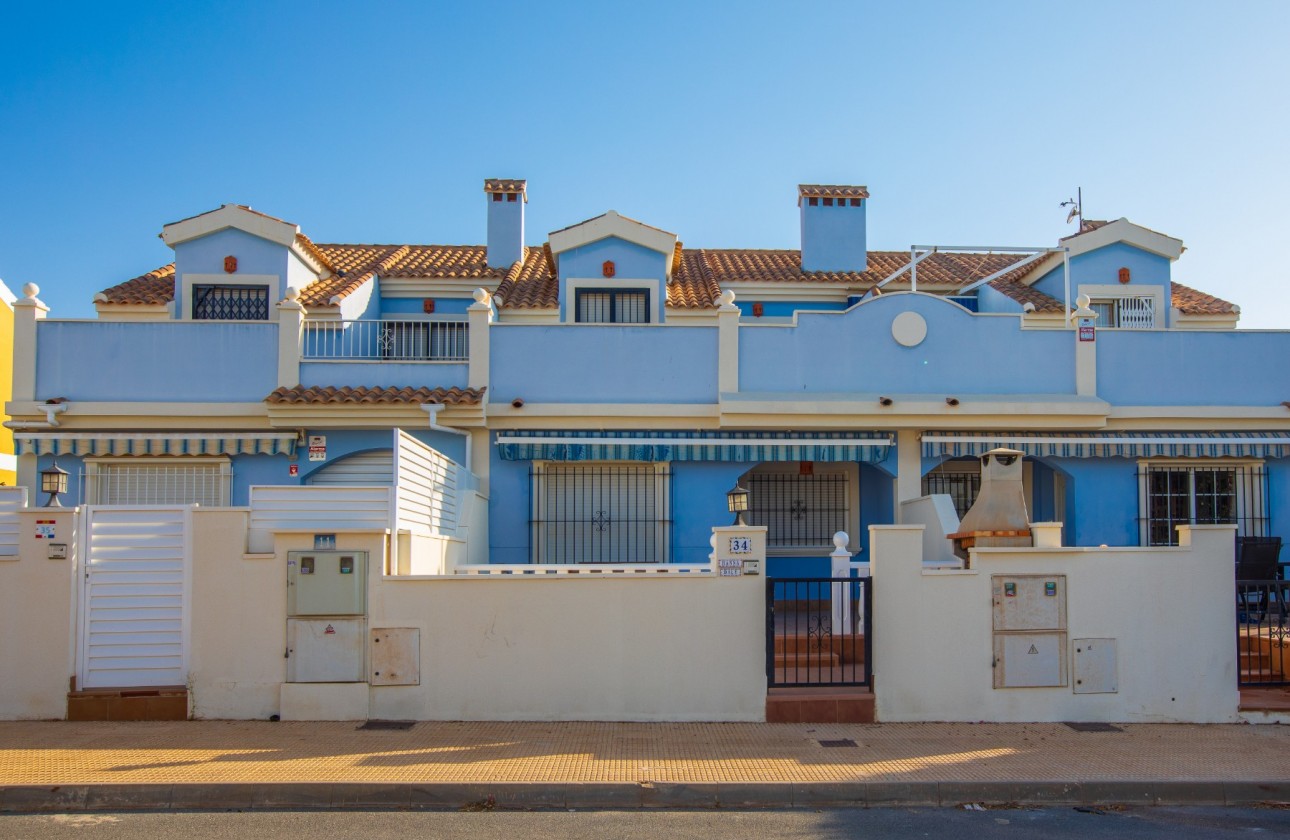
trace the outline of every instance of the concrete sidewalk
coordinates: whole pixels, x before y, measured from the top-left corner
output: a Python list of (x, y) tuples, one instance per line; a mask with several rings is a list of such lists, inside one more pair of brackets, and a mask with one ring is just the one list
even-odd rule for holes
[(1116, 803), (1225, 804), (1290, 801), (1290, 726), (1122, 724), (1109, 731), (1079, 731), (1063, 724), (872, 724), (418, 723), (407, 729), (370, 730), (353, 723), (218, 722), (152, 723), (0, 722), (0, 811), (162, 808), (388, 807), (471, 808), (799, 807), (984, 803)]

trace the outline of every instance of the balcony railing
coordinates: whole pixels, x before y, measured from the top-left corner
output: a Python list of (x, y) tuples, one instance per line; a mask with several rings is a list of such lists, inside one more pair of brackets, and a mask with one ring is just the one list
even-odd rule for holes
[(469, 360), (468, 322), (463, 320), (345, 320), (341, 321), (307, 321), (304, 326), (302, 359), (310, 361), (460, 362)]

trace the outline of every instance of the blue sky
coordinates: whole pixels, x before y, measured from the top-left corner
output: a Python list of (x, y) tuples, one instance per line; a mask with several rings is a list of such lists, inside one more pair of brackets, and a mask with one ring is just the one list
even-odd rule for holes
[(1089, 218), (1128, 218), (1186, 242), (1174, 278), (1241, 304), (1244, 328), (1290, 328), (1290, 293), (1281, 248), (1290, 225), (1290, 2), (1084, 2), (1075, 3), (860, 2), (332, 3), (221, 2), (6, 4), (0, 9), (0, 275), (13, 290), (36, 281), (53, 317), (91, 317), (93, 292), (171, 260), (157, 236), (163, 224), (233, 201), (291, 220), (321, 242), (480, 243), (484, 240), (484, 177), (527, 177), (529, 240), (610, 208), (677, 233), (689, 247), (797, 247), (797, 183), (858, 183), (870, 186), (869, 246), (901, 250), (913, 244), (1048, 245), (1071, 230), (1058, 203), (1082, 187)]

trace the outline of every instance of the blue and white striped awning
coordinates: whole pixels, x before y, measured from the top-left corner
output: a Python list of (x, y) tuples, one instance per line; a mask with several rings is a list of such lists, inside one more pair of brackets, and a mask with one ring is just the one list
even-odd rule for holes
[(502, 460), (603, 461), (634, 461), (657, 462), (682, 461), (766, 462), (787, 461), (852, 462), (878, 463), (886, 458), (893, 439), (886, 433), (850, 432), (653, 431), (579, 431), (516, 431), (499, 433), (496, 441)]
[(56, 432), (16, 432), (14, 436), (18, 455), (87, 456), (174, 456), (265, 455), (294, 454), (297, 437), (295, 433), (229, 433), (207, 432), (177, 433)]
[(1118, 457), (1237, 457), (1270, 458), (1290, 457), (1290, 432), (1182, 432), (1110, 431), (1087, 433), (970, 432), (924, 432), (922, 436), (922, 453), (924, 457), (948, 457), (978, 456), (999, 447), (1019, 450), (1032, 457), (1091, 458)]

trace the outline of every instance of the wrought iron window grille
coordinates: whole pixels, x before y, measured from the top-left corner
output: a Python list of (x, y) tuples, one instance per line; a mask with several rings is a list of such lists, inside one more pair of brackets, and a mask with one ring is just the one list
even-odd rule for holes
[(210, 284), (194, 284), (192, 288), (192, 319), (197, 320), (269, 320), (268, 286)]
[(1264, 464), (1242, 464), (1187, 465), (1181, 464), (1143, 464), (1138, 468), (1140, 544), (1151, 546), (1178, 545), (1177, 525), (1185, 524), (1235, 524), (1240, 537), (1266, 537), (1270, 533), (1267, 513), (1268, 479)]

